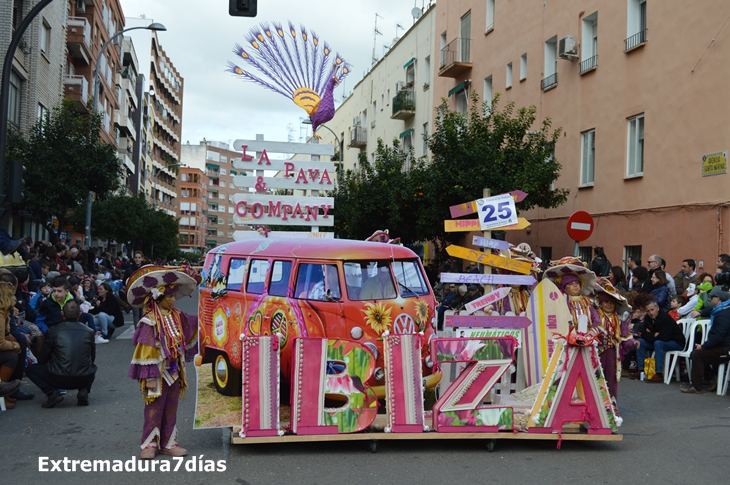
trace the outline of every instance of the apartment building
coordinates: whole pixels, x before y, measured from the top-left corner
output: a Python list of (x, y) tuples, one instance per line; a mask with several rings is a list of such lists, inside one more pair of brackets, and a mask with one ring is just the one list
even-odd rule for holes
[(199, 145), (191, 145), (187, 143), (181, 146), (181, 161), (185, 166), (201, 169), (208, 178), (207, 201), (204, 207), (207, 224), (205, 247), (212, 248), (233, 241), (234, 225), (233, 219), (235, 208), (233, 201), (234, 194), (240, 191), (233, 184), (233, 177), (240, 172), (233, 167), (232, 160), (241, 157), (241, 153), (231, 150), (229, 143), (202, 140)]
[(415, 156), (429, 155), (424, 136), (432, 131), (433, 107), (434, 97), (432, 92), (435, 19), (435, 8), (430, 5), (401, 37), (397, 39), (386, 53), (355, 86), (352, 92), (337, 109), (334, 118), (326, 124), (337, 136), (338, 140), (325, 128), (318, 129), (317, 135), (322, 137), (320, 142), (337, 146), (334, 160), (342, 160), (344, 170), (356, 168), (361, 152), (370, 162), (374, 161), (378, 138), (389, 144), (395, 138), (400, 140), (400, 146), (407, 150), (413, 147)]
[(134, 146), (141, 131), (136, 121), (139, 117), (140, 105), (139, 98), (137, 94), (138, 62), (134, 46), (130, 38), (123, 38), (121, 42), (122, 48), (122, 68), (116, 75), (116, 88), (119, 107), (115, 114), (114, 123), (117, 148), (120, 160), (125, 168), (124, 186), (128, 195), (133, 196), (138, 194), (138, 184), (139, 154), (135, 158)]
[(452, 109), (466, 111), (472, 90), (488, 100), (499, 91), (502, 105), (513, 100), (518, 107), (536, 105), (539, 122), (550, 117), (553, 127), (562, 127), (562, 134), (555, 148), (555, 158), (564, 166), (556, 186), (571, 190), (567, 203), (555, 209), (537, 209), (521, 214), (533, 223), (526, 231), (507, 233), (512, 243), (526, 242), (545, 259), (556, 259), (573, 252), (573, 244), (566, 232), (567, 218), (576, 210), (588, 211), (596, 220), (593, 235), (581, 245), (581, 255), (587, 259), (592, 246), (603, 246), (610, 261), (619, 265), (630, 255), (643, 259), (657, 252), (668, 262), (667, 271), (678, 272), (682, 259), (692, 258), (713, 273), (718, 253), (730, 252), (725, 229), (730, 224), (727, 164), (727, 152), (730, 140), (725, 128), (730, 120), (730, 99), (726, 95), (730, 50), (730, 31), (722, 28), (730, 13), (730, 4), (719, 0), (697, 2), (637, 0), (526, 0), (514, 3), (501, 0), (454, 0), (436, 3), (436, 44), (439, 54), (432, 92), (435, 102), (446, 96)]
[(181, 250), (185, 252), (203, 252), (206, 247), (207, 225), (207, 194), (209, 179), (202, 169), (190, 167), (181, 167), (179, 179), (180, 190), (178, 195), (179, 205), (178, 215), (179, 221), (179, 245)]
[[(143, 140), (137, 140), (140, 152), (147, 152), (146, 166), (140, 163), (140, 173), (145, 176), (140, 178), (140, 189), (149, 195), (151, 203), (174, 217), (177, 213), (177, 181), (180, 163), (180, 140), (182, 128), (182, 120), (184, 80), (163, 48), (156, 32), (143, 29), (128, 32), (134, 43), (139, 62), (139, 73), (144, 79), (144, 91), (150, 93), (146, 112), (141, 121), (142, 125), (149, 123), (148, 133), (150, 136), (143, 145)], [(146, 26), (152, 23), (153, 19), (127, 18), (127, 27)]]

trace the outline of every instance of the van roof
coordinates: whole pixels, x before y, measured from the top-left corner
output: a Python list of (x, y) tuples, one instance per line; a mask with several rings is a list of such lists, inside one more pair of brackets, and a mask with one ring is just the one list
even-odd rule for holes
[(320, 239), (314, 238), (288, 239), (276, 239), (272, 238), (264, 240), (259, 239), (235, 242), (214, 248), (209, 252), (214, 253), (271, 256), (339, 260), (359, 260), (406, 259), (417, 258), (416, 254), (406, 247), (393, 244), (343, 239)]

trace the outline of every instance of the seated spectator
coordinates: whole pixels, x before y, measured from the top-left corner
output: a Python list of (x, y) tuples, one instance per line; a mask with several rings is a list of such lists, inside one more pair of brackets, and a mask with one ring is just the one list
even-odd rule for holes
[(673, 278), (675, 285), (676, 293), (679, 295), (683, 294), (687, 289), (690, 283), (699, 284), (701, 280), (695, 269), (697, 265), (693, 259), (685, 259), (682, 263), (682, 268)]
[(95, 288), (94, 281), (89, 277), (84, 277), (82, 284), (82, 290), (85, 301), (90, 303), (97, 299), (97, 293)]
[(40, 306), (36, 320), (36, 324), (45, 335), (49, 328), (62, 322), (63, 321), (62, 312), (62, 308), (67, 302), (73, 298), (70, 292), (71, 287), (68, 280), (62, 276), (56, 276), (51, 283), (53, 289), (50, 298), (46, 299)]
[(88, 398), (97, 368), (94, 363), (95, 355), (94, 332), (77, 320), (80, 313), (79, 305), (75, 300), (70, 300), (63, 306), (62, 313), (63, 320), (49, 329), (45, 343), (38, 357), (38, 364), (33, 364), (27, 368), (27, 377), (42, 390), (47, 397), (41, 407), (52, 408), (65, 399), (58, 389), (78, 389), (77, 396), (77, 405), (86, 407), (89, 403)]
[(480, 271), (476, 262), (470, 262), (467, 268), (467, 273), (470, 274), (480, 274)]
[[(10, 340), (14, 339), (20, 346), (20, 350), (16, 366), (9, 380), (21, 379), (25, 370), (28, 349), (32, 344), (31, 332), (29, 328), (23, 326), (23, 321), (18, 319), (18, 310), (14, 307), (15, 301), (14, 295), (17, 290), (18, 281), (14, 274), (4, 268), (0, 268), (0, 283), (6, 283), (12, 291), (11, 299), (13, 308), (8, 312), (9, 318), (9, 336), (5, 337)], [(29, 400), (34, 398), (33, 394), (19, 390), (9, 396), (13, 400)], [(3, 291), (7, 291), (7, 287), (3, 287)], [(0, 315), (0, 322), (2, 318)]]
[(710, 328), (705, 342), (701, 344), (696, 343), (691, 355), (692, 361), (690, 383), (679, 387), (683, 393), (701, 393), (704, 379), (708, 377), (711, 378), (709, 365), (718, 365), (730, 361), (730, 303), (728, 291), (724, 289), (713, 288), (710, 294), (714, 307), (710, 316)]
[(98, 344), (104, 344), (108, 342), (115, 329), (122, 327), (124, 324), (124, 318), (120, 307), (114, 295), (111, 286), (105, 282), (98, 287), (98, 298), (94, 303), (94, 307), (88, 312), (94, 316), (96, 333), (95, 342)]
[[(443, 330), (444, 322), (444, 315), (446, 310), (454, 309), (454, 301), (458, 295), (457, 289), (455, 283), (451, 283), (444, 287), (446, 292), (444, 297), (440, 304), (436, 307), (437, 317), (437, 330)], [(461, 285), (464, 289), (462, 294), (466, 294), (467, 289), (465, 285)]]
[(35, 310), (38, 311), (41, 305), (46, 299), (50, 297), (51, 291), (51, 286), (49, 282), (43, 282), (39, 283), (38, 292), (30, 299), (29, 306)]
[(481, 296), (477, 285), (472, 284), (467, 286), (467, 293), (462, 296), (459, 300), (454, 302), (455, 306), (455, 314), (457, 314), (464, 309), (465, 305), (470, 302), (477, 299)]
[[(14, 379), (13, 377), (19, 364), (19, 354), (23, 353), (22, 346), (10, 332), (11, 328), (10, 323), (14, 305), (14, 288), (8, 283), (4, 282), (0, 282), (0, 324), (3, 328), (0, 328), (0, 380), (4, 384), (0, 384), (3, 390), (2, 395), (5, 396), (6, 407), (10, 409), (14, 408), (17, 400), (9, 396), (19, 390), (19, 379)], [(9, 393), (5, 394), (5, 390), (12, 390)]]
[(670, 293), (668, 287), (668, 282), (665, 271), (658, 269), (654, 271), (651, 277), (651, 293), (657, 301), (659, 306), (664, 309), (668, 308), (669, 306)]
[(651, 293), (644, 291), (645, 282), (649, 280), (649, 273), (647, 269), (642, 266), (637, 266), (632, 272), (632, 277), (631, 275), (632, 283), (632, 289), (638, 293)]
[(625, 297), (629, 289), (626, 282), (626, 277), (624, 272), (622, 268), (618, 266), (614, 266), (609, 270), (609, 274), (608, 278), (611, 282), (614, 287), (619, 291), (621, 295)]
[(604, 277), (608, 277), (612, 266), (610, 262), (607, 258), (604, 251), (603, 247), (597, 246), (594, 249), (594, 258), (591, 263), (591, 269), (597, 276)]
[(682, 306), (686, 305), (687, 299), (682, 295), (678, 295), (673, 297), (671, 301), (671, 310), (667, 313), (677, 322), (680, 318), (678, 311)]
[(647, 382), (663, 382), (663, 369), (666, 351), (683, 350), (685, 343), (685, 336), (681, 329), (673, 319), (669, 316), (667, 312), (660, 308), (656, 300), (651, 300), (646, 303), (645, 307), (646, 315), (644, 319), (644, 326), (640, 337), (635, 345), (637, 349), (637, 361), (639, 373), (643, 371), (647, 351), (655, 350), (655, 358), (656, 374)]

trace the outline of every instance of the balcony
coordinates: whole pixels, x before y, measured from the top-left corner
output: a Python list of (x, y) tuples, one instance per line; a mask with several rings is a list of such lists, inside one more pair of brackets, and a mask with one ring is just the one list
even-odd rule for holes
[(625, 48), (624, 52), (627, 53), (646, 44), (647, 40), (647, 34), (648, 30), (645, 29), (625, 39)]
[(367, 146), (367, 130), (363, 127), (359, 125), (355, 125), (357, 126), (352, 126), (350, 136), (350, 142), (348, 146), (352, 148), (363, 148)]
[(591, 71), (597, 69), (597, 64), (598, 56), (596, 55), (587, 59), (586, 59), (580, 63), (580, 69), (579, 74), (583, 74)]
[(439, 76), (444, 77), (456, 78), (465, 72), (471, 69), (473, 65), (470, 56), (470, 45), (471, 39), (465, 38), (456, 38), (443, 48), (440, 53)]
[(87, 65), (90, 65), (91, 53), (90, 45), (91, 43), (91, 28), (89, 23), (85, 17), (69, 17), (67, 24), (67, 44), (69, 52), (74, 58), (81, 60)]
[(136, 128), (132, 119), (122, 110), (118, 110), (115, 115), (115, 124), (119, 129), (122, 136), (128, 136), (134, 140), (136, 137)]
[(121, 85), (124, 90), (126, 90), (127, 95), (132, 102), (133, 105), (136, 109), (139, 105), (136, 93), (136, 86), (135, 82), (131, 79), (123, 75)]
[(558, 83), (558, 75), (559, 74), (555, 73), (548, 76), (541, 80), (541, 91), (547, 91), (556, 87)]
[(391, 119), (407, 120), (415, 115), (415, 96), (413, 88), (406, 88), (399, 91), (393, 99), (393, 106)]
[(88, 111), (87, 107), (89, 99), (89, 83), (85, 77), (78, 75), (69, 75), (64, 77), (64, 97), (72, 99), (75, 103), (75, 107), (77, 111), (84, 113)]

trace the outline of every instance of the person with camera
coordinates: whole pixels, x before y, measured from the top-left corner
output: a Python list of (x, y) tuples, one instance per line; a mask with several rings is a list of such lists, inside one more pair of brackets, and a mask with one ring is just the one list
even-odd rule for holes
[(706, 377), (713, 378), (705, 374), (711, 372), (709, 365), (718, 365), (730, 361), (730, 296), (727, 289), (714, 287), (709, 293), (714, 307), (711, 312), (710, 319), (710, 328), (705, 342), (701, 344), (696, 343), (691, 356), (692, 362), (690, 383), (680, 386), (680, 390), (685, 393), (701, 394), (703, 382)]

